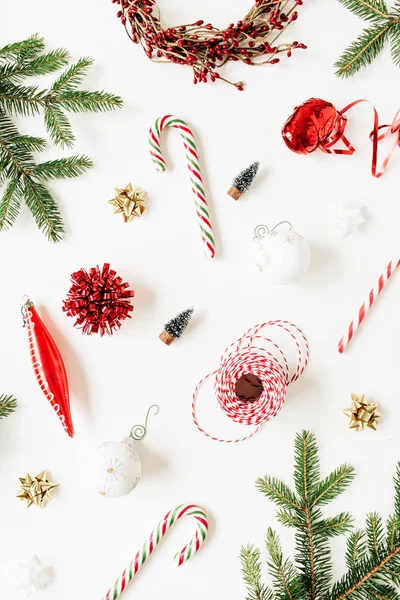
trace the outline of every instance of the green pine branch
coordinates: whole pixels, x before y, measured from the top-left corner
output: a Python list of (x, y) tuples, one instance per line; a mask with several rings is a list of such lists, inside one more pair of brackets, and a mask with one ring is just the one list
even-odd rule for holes
[(0, 419), (7, 417), (15, 411), (17, 406), (17, 402), (16, 398), (12, 395), (6, 395), (2, 394), (0, 397)]
[(251, 544), (242, 548), (240, 556), (242, 571), (242, 575), (247, 588), (247, 593), (246, 600), (274, 600), (273, 592), (262, 583), (260, 551), (256, 549)]
[(89, 91), (78, 89), (93, 62), (90, 58), (82, 58), (68, 68), (56, 79), (48, 90), (26, 84), (26, 78), (52, 73), (67, 65), (70, 59), (69, 52), (63, 48), (44, 53), (44, 40), (35, 34), (26, 40), (7, 45), (0, 49), (0, 186), (4, 186), (0, 201), (0, 232), (13, 226), (24, 201), (31, 213), (38, 227), (50, 241), (56, 242), (60, 240), (64, 231), (61, 215), (52, 194), (43, 183), (51, 180), (78, 177), (93, 165), (87, 156), (73, 156), (37, 163), (33, 154), (44, 151), (46, 141), (42, 138), (20, 134), (11, 117), (15, 115), (34, 116), (43, 113), (45, 127), (53, 143), (63, 148), (73, 146), (75, 137), (66, 113), (109, 111), (122, 106), (121, 98), (104, 91)]
[(383, 0), (338, 0), (349, 10), (361, 18), (372, 23), (370, 27), (364, 30), (358, 37), (343, 53), (339, 60), (335, 63), (336, 75), (344, 78), (352, 76), (362, 68), (371, 64), (383, 49), (386, 42), (390, 40), (391, 55), (395, 65), (400, 66), (400, 4), (398, 0), (390, 12)]
[[(284, 558), (278, 536), (269, 528), (267, 532), (268, 571), (272, 579), (272, 590), (268, 589), (268, 595), (278, 600), (399, 600), (397, 588), (400, 582), (400, 462), (397, 467), (394, 481), (395, 491), (395, 509), (384, 527), (381, 517), (375, 512), (367, 515), (365, 531), (354, 530), (348, 538), (346, 554), (347, 573), (338, 581), (332, 585), (332, 568), (329, 543), (330, 538), (347, 533), (351, 530), (352, 516), (345, 511), (335, 516), (323, 516), (321, 508), (333, 500), (347, 488), (354, 476), (354, 469), (349, 465), (343, 465), (321, 480), (317, 444), (314, 436), (306, 431), (295, 438), (294, 473), (295, 492), (278, 479), (268, 476), (257, 480), (256, 485), (268, 498), (278, 505), (277, 518), (280, 523), (295, 530), (295, 564)], [(248, 600), (258, 600), (263, 597), (260, 592), (264, 589), (261, 577), (260, 552), (252, 546), (242, 548), (242, 572), (249, 591)], [(252, 580), (249, 574), (255, 574)]]

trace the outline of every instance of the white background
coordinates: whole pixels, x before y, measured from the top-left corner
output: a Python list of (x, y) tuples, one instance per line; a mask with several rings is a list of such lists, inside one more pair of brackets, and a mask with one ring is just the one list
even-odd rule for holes
[[(308, 1), (284, 38), (305, 42), (309, 48), (275, 66), (254, 68), (234, 63), (224, 69), (226, 77), (247, 82), (244, 93), (222, 83), (193, 86), (190, 68), (152, 64), (139, 47), (130, 42), (115, 15), (117, 7), (108, 2), (70, 0), (66, 3), (20, 0), (17, 8), (3, 0), (0, 27), (2, 45), (39, 31), (51, 48), (66, 46), (75, 58), (89, 54), (97, 62), (85, 82), (86, 89), (107, 89), (124, 97), (124, 108), (112, 114), (71, 116), (77, 140), (74, 152), (91, 155), (96, 166), (82, 178), (50, 184), (65, 219), (66, 236), (60, 245), (48, 244), (24, 208), (13, 230), (0, 236), (1, 282), (0, 390), (18, 396), (19, 411), (0, 423), (0, 564), (8, 566), (33, 554), (54, 568), (55, 580), (41, 598), (98, 600), (168, 508), (183, 502), (196, 502), (208, 511), (211, 523), (210, 537), (201, 553), (179, 570), (174, 567), (171, 557), (193, 530), (190, 520), (177, 526), (124, 596), (138, 600), (162, 594), (171, 599), (244, 598), (238, 558), (241, 544), (251, 542), (262, 545), (267, 525), (274, 525), (274, 507), (254, 487), (255, 478), (269, 472), (291, 482), (294, 434), (307, 427), (318, 435), (323, 473), (345, 461), (354, 464), (358, 475), (350, 490), (324, 511), (326, 515), (350, 509), (360, 527), (366, 512), (375, 508), (386, 515), (391, 508), (392, 476), (400, 451), (398, 440), (399, 407), (398, 372), (400, 330), (398, 316), (399, 280), (396, 275), (344, 357), (335, 350), (343, 329), (389, 259), (398, 255), (399, 187), (399, 153), (382, 179), (374, 180), (370, 173), (372, 109), (365, 104), (349, 113), (348, 136), (358, 149), (356, 156), (294, 155), (283, 144), (279, 130), (294, 106), (315, 95), (331, 101), (339, 108), (358, 98), (367, 98), (378, 107), (382, 122), (389, 122), (399, 107), (399, 71), (392, 65), (388, 49), (370, 68), (346, 82), (334, 77), (333, 62), (364, 25), (335, 1)], [(217, 366), (222, 350), (253, 324), (277, 318), (291, 320), (304, 328), (310, 342), (311, 362), (303, 378), (290, 388), (284, 409), (253, 439), (240, 445), (220, 445), (205, 438), (195, 429), (190, 414), (191, 394), (198, 380)], [(108, 261), (136, 291), (133, 318), (113, 338), (85, 337), (61, 311), (71, 272)], [(69, 376), (76, 435), (72, 441), (63, 432), (34, 379), (19, 310), (26, 292), (35, 302), (62, 353)], [(197, 139), (215, 231), (218, 258), (204, 260), (179, 134), (170, 131), (162, 136), (169, 167), (166, 175), (156, 173), (148, 156), (147, 132), (155, 117), (174, 112), (192, 126)], [(144, 476), (132, 495), (115, 501), (100, 498), (90, 488), (87, 463), (99, 442), (123, 438), (154, 401), (160, 405), (160, 414), (150, 420), (148, 437), (138, 445)], [(249, 255), (254, 227), (261, 222), (271, 226), (287, 218), (312, 246), (312, 266), (297, 286), (269, 287), (253, 268)], [(166, 23), (177, 24), (202, 18), (222, 27), (244, 16), (251, 0), (186, 2), (159, 0)], [(28, 509), (16, 499), (19, 476), (48, 469), (60, 486), (46, 510)], [(349, 405), (350, 392), (363, 393), (380, 404), (383, 417), (378, 431), (350, 432), (341, 409)], [(148, 210), (141, 219), (125, 225), (107, 203), (115, 187), (130, 182), (148, 192)], [(332, 225), (332, 209), (344, 200), (355, 200), (366, 207), (367, 222), (362, 231), (342, 240)], [(165, 321), (192, 304), (196, 312), (183, 338), (168, 348), (157, 339)], [(261, 170), (251, 191), (237, 203), (225, 194), (233, 175), (258, 158)], [(232, 431), (219, 414), (210, 388), (201, 396), (203, 421), (219, 436)], [(343, 539), (334, 542), (335, 576), (343, 573)], [(23, 131), (43, 134), (42, 120), (17, 119)], [(293, 551), (292, 533), (278, 526), (287, 554)], [(50, 146), (46, 157), (60, 157), (60, 151)], [(0, 583), (3, 593), (9, 586), (8, 571)]]

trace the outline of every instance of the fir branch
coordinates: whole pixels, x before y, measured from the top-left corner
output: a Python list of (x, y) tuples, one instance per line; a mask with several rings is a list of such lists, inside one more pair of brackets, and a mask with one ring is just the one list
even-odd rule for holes
[(279, 480), (275, 478), (266, 475), (264, 478), (259, 478), (256, 482), (257, 488), (267, 497), (272, 501), (280, 506), (285, 507), (290, 509), (303, 510), (299, 500), (289, 487)]
[(77, 86), (81, 84), (88, 70), (93, 64), (93, 60), (87, 57), (82, 57), (74, 64), (68, 69), (58, 78), (54, 82), (51, 87), (51, 91), (54, 92), (61, 90), (70, 91), (74, 90)]
[(44, 185), (35, 181), (28, 177), (24, 177), (24, 187), (25, 201), (33, 216), (38, 228), (45, 234), (49, 241), (56, 242), (60, 241), (64, 230), (60, 213), (56, 204), (50, 193)]
[(396, 473), (394, 478), (395, 496), (394, 509), (395, 507), (395, 515), (397, 519), (397, 521), (400, 525), (400, 462), (398, 462), (396, 466)]
[(386, 4), (383, 0), (338, 0), (348, 9), (361, 18), (374, 24), (372, 26), (364, 30), (361, 34), (344, 52), (340, 58), (335, 64), (336, 70), (336, 75), (343, 77), (350, 77), (363, 67), (365, 67), (372, 63), (382, 50), (387, 40), (390, 39), (391, 53), (392, 58), (395, 65), (400, 66), (400, 6), (397, 1), (391, 11), (388, 11)]
[[(366, 532), (356, 530), (348, 538), (346, 554), (347, 573), (330, 588), (332, 569), (328, 542), (330, 537), (348, 532), (351, 522), (351, 516), (345, 512), (333, 517), (324, 518), (318, 505), (325, 505), (346, 489), (355, 472), (351, 466), (344, 465), (336, 469), (327, 478), (310, 485), (309, 473), (315, 474), (319, 473), (317, 450), (314, 437), (304, 431), (295, 441), (295, 470), (294, 477), (298, 495), (294, 494), (282, 481), (266, 476), (256, 484), (264, 494), (280, 506), (277, 515), (280, 522), (295, 529), (296, 550), (295, 565), (283, 559), (281, 547), (277, 535), (269, 528), (267, 533), (268, 567), (273, 580), (273, 588), (276, 600), (387, 600), (400, 600), (396, 587), (400, 581), (400, 462), (397, 466), (395, 480), (395, 512), (388, 520), (386, 533), (381, 518), (376, 512), (367, 515)], [(259, 554), (252, 546), (251, 551), (257, 559), (260, 573)], [(250, 600), (258, 600), (255, 595)], [(262, 585), (258, 578), (258, 586)]]
[(269, 570), (274, 582), (275, 593), (280, 600), (295, 600), (302, 597), (303, 591), (301, 587), (301, 582), (294, 566), (289, 559), (283, 561), (283, 556), (279, 539), (273, 530), (270, 528), (267, 530), (266, 545), (270, 560), (268, 562)]
[(324, 505), (330, 502), (343, 492), (350, 483), (354, 477), (354, 468), (350, 465), (344, 464), (335, 470), (315, 487), (312, 499), (312, 504), (320, 506)]
[(24, 60), (33, 59), (44, 50), (45, 44), (44, 39), (38, 36), (38, 34), (34, 34), (27, 39), (22, 41), (9, 44), (0, 49), (0, 60)]
[(276, 517), (279, 523), (287, 527), (300, 528), (300, 529), (304, 527), (304, 521), (300, 519), (296, 513), (285, 508), (286, 509), (281, 509), (276, 512)]
[(121, 99), (109, 93), (103, 91), (93, 92), (77, 90), (70, 90), (56, 96), (51, 96), (51, 104), (55, 103), (67, 110), (75, 113), (88, 111), (93, 112), (103, 112), (115, 109), (121, 107), (122, 103)]
[(385, 19), (390, 19), (390, 17), (386, 4), (383, 0), (339, 0), (346, 8), (362, 19), (376, 22)]
[(67, 64), (70, 58), (68, 51), (64, 49), (57, 49), (44, 55), (39, 56), (32, 60), (27, 62), (19, 62), (14, 64), (10, 63), (2, 65), (0, 68), (0, 81), (7, 79), (14, 83), (18, 83), (26, 77), (45, 75), (58, 70)]
[(295, 485), (297, 493), (307, 502), (314, 488), (318, 483), (320, 475), (320, 471), (317, 446), (315, 436), (309, 432), (303, 431), (301, 435), (296, 435), (295, 442), (294, 477)]
[(50, 136), (54, 144), (64, 148), (65, 146), (70, 147), (74, 146), (75, 138), (70, 124), (64, 113), (60, 110), (58, 106), (54, 104), (49, 104), (47, 102), (44, 111), (44, 121), (46, 129)]
[(353, 570), (357, 568), (360, 561), (365, 559), (367, 551), (367, 547), (366, 538), (365, 532), (359, 530), (355, 530), (349, 537), (347, 542), (346, 561), (347, 566), (349, 570)]
[(274, 597), (272, 591), (261, 582), (261, 568), (260, 551), (252, 545), (249, 545), (242, 547), (240, 556), (243, 578), (247, 587), (247, 593), (246, 600), (273, 600)]
[[(372, 559), (366, 559), (360, 563), (356, 572), (349, 571), (341, 580), (334, 585), (329, 595), (327, 595), (327, 600), (344, 600), (350, 596), (354, 597), (365, 592), (369, 592), (369, 584), (380, 581), (385, 577), (386, 571), (390, 564), (400, 553), (400, 544), (389, 553), (381, 560), (377, 562)], [(398, 600), (397, 595), (395, 600)]]
[(10, 82), (3, 82), (0, 88), (0, 108), (4, 111), (12, 115), (33, 116), (40, 112), (40, 108), (44, 106), (45, 94), (41, 90), (39, 93), (37, 86), (25, 86), (15, 85)]
[(16, 398), (12, 395), (6, 395), (2, 394), (0, 397), (0, 419), (7, 417), (14, 412), (17, 406), (17, 402)]
[(53, 160), (38, 164), (34, 167), (33, 175), (38, 179), (46, 181), (54, 179), (61, 179), (77, 177), (83, 174), (85, 171), (93, 166), (92, 161), (87, 156), (83, 155), (84, 156), (74, 156)]
[(394, 515), (389, 515), (387, 522), (387, 546), (390, 551), (394, 549), (397, 537), (398, 537), (399, 523), (397, 517)]
[(390, 46), (391, 56), (393, 61), (396, 66), (400, 66), (400, 21), (396, 22), (390, 30)]
[(35, 34), (26, 40), (7, 45), (0, 49), (0, 185), (7, 185), (0, 200), (0, 231), (13, 225), (18, 214), (22, 200), (27, 204), (38, 226), (51, 241), (59, 241), (63, 232), (61, 217), (54, 199), (42, 182), (54, 179), (77, 177), (93, 165), (87, 156), (74, 156), (35, 164), (33, 152), (42, 152), (46, 143), (41, 137), (21, 135), (11, 119), (10, 115), (34, 116), (40, 112), (44, 113), (45, 126), (53, 142), (57, 145), (71, 147), (75, 139), (71, 126), (64, 111), (77, 112), (84, 111), (99, 112), (113, 109), (122, 106), (121, 98), (103, 91), (88, 91), (76, 89), (92, 63), (92, 59), (82, 58), (69, 68), (57, 78), (49, 90), (42, 90), (37, 86), (29, 86), (22, 84), (27, 77), (43, 75), (54, 72), (68, 63), (70, 54), (63, 48), (44, 53), (44, 40)]
[(12, 227), (20, 211), (21, 206), (22, 194), (20, 183), (18, 179), (13, 179), (8, 183), (0, 203), (0, 231), (7, 230)]
[(383, 25), (379, 24), (364, 30), (360, 36), (346, 49), (339, 60), (334, 64), (337, 69), (336, 74), (341, 77), (350, 77), (363, 67), (365, 67), (372, 63), (373, 61), (383, 49), (385, 43), (388, 38), (389, 30), (391, 26), (390, 22)]
[(347, 512), (343, 512), (336, 516), (331, 518), (323, 519), (318, 525), (318, 533), (324, 535), (328, 537), (334, 537), (338, 535), (341, 535), (350, 531), (353, 520), (351, 515)]
[(371, 513), (367, 515), (366, 524), (366, 529), (368, 544), (368, 548), (371, 556), (378, 560), (381, 558), (382, 548), (385, 542), (384, 537), (384, 533), (382, 521), (381, 517), (376, 513)]

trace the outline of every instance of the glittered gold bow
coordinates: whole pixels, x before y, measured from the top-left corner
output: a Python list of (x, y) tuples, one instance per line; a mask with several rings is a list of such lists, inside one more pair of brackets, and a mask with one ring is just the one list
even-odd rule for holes
[(377, 409), (379, 404), (375, 403), (370, 403), (364, 402), (365, 395), (359, 396), (352, 393), (351, 398), (352, 402), (351, 407), (343, 411), (350, 419), (349, 427), (360, 431), (368, 427), (376, 431), (376, 427), (378, 420), (381, 416)]
[(130, 222), (135, 217), (140, 217), (145, 210), (145, 206), (143, 204), (145, 196), (145, 192), (141, 190), (133, 190), (131, 182), (124, 188), (115, 188), (116, 195), (113, 199), (109, 200), (109, 203), (114, 206), (114, 214), (122, 214), (125, 223)]
[(43, 471), (34, 477), (28, 473), (25, 477), (20, 477), (21, 489), (17, 495), (22, 501), (26, 501), (28, 509), (33, 503), (43, 508), (48, 499), (52, 499), (51, 491), (60, 485), (52, 481), (51, 481), (46, 471)]

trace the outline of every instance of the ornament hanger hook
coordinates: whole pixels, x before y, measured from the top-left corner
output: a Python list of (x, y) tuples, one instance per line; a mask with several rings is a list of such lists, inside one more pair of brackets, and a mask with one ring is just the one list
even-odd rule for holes
[(30, 299), (28, 295), (24, 294), (22, 297), (22, 298), (24, 302), (23, 306), (21, 308), (21, 313), (23, 320), (23, 327), (26, 327), (26, 304), (30, 302)]
[(145, 436), (147, 432), (147, 427), (148, 419), (152, 409), (155, 409), (153, 413), (154, 415), (158, 414), (160, 409), (158, 405), (154, 404), (149, 407), (146, 416), (144, 425), (139, 424), (133, 426), (130, 433), (130, 437), (137, 441), (142, 440)]
[(278, 223), (271, 229), (270, 230), (268, 226), (260, 224), (256, 227), (254, 231), (254, 239), (259, 239), (264, 237), (270, 234), (276, 230), (279, 227), (283, 225), (287, 225), (289, 230), (293, 229), (292, 228), (292, 224), (288, 221), (285, 220)]
[(257, 226), (254, 231), (254, 239), (264, 237), (270, 233), (268, 226), (260, 224), (260, 225)]
[(291, 230), (292, 228), (292, 224), (288, 221), (285, 220), (280, 222), (273, 227), (270, 232), (272, 232), (282, 225), (286, 224), (287, 226), (288, 224), (288, 230)]

